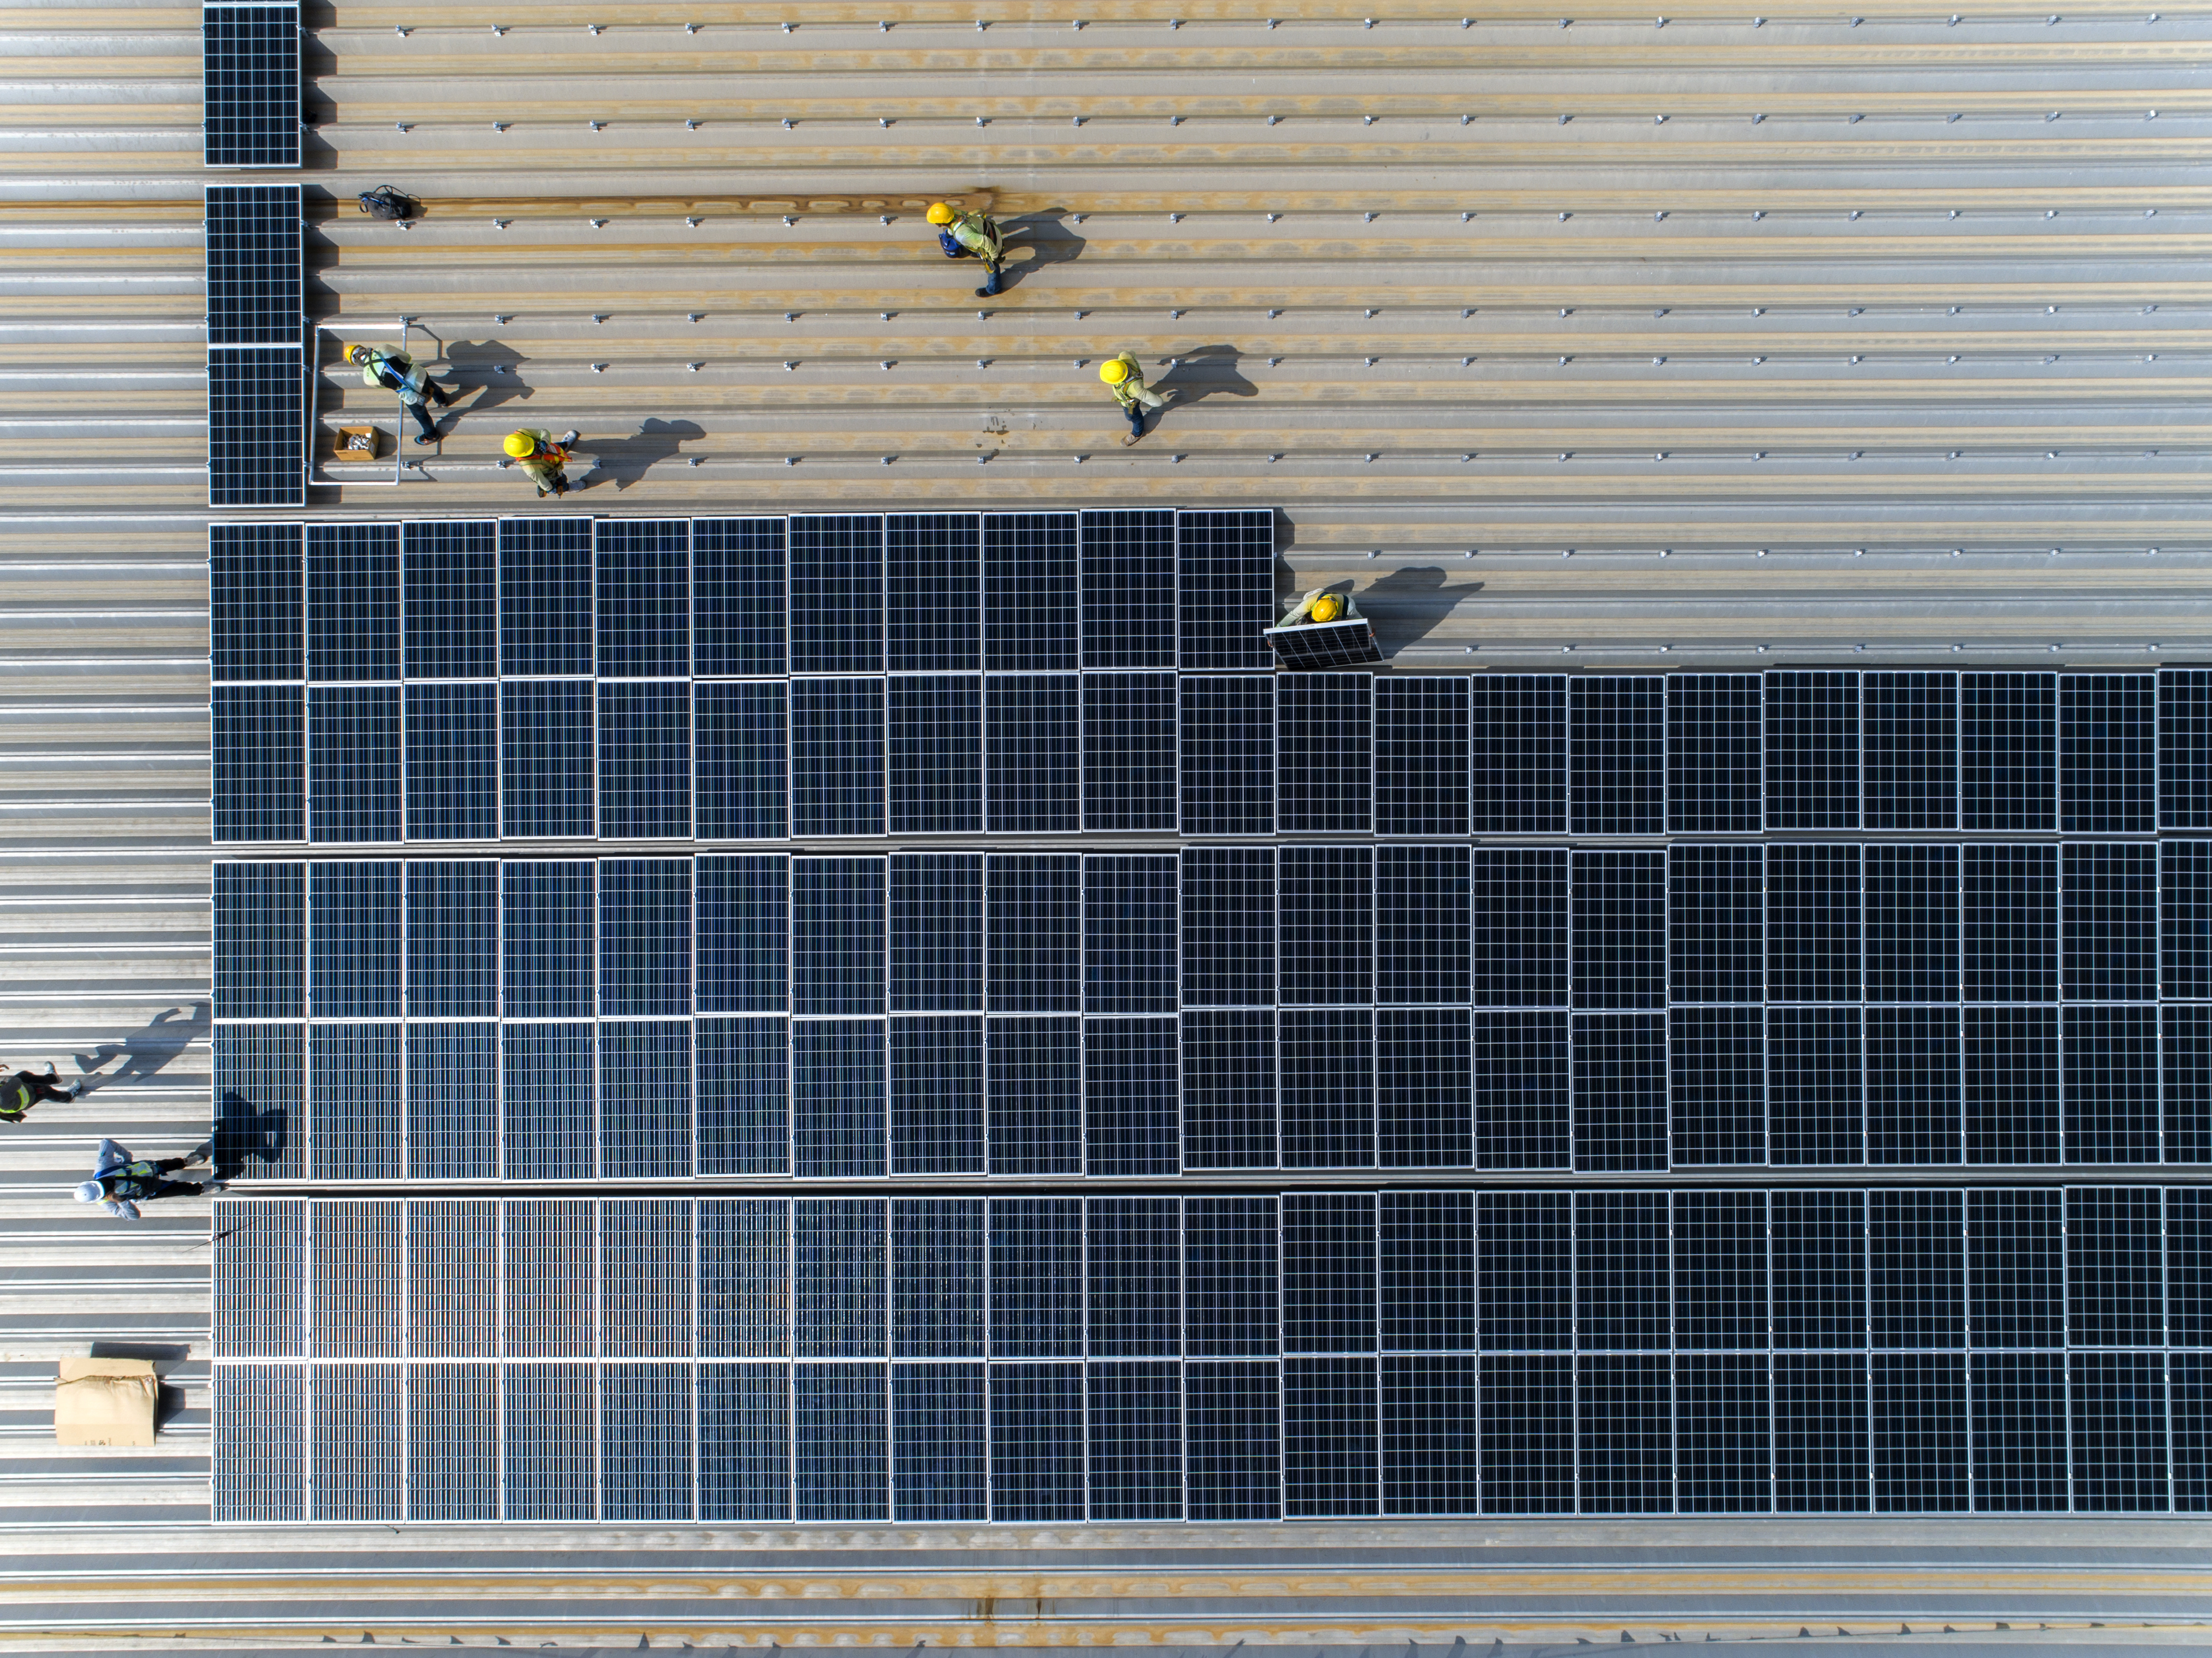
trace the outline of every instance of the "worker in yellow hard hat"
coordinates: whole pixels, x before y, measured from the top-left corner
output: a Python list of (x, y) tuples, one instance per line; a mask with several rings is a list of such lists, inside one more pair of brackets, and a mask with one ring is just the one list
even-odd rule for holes
[(940, 246), (946, 257), (955, 258), (972, 256), (982, 260), (987, 274), (985, 285), (974, 290), (978, 298), (999, 295), (1005, 246), (1004, 234), (996, 222), (980, 211), (958, 212), (948, 203), (939, 201), (927, 209), (927, 221), (938, 229)]
[(1103, 363), (1098, 374), (1130, 418), (1131, 431), (1121, 440), (1124, 446), (1135, 444), (1144, 434), (1145, 410), (1163, 408), (1167, 399), (1146, 387), (1140, 365), (1133, 355), (1126, 351)]
[(563, 470), (569, 457), (569, 447), (576, 442), (580, 434), (574, 428), (556, 438), (545, 431), (526, 428), (512, 432), (504, 440), (504, 449), (513, 464), (520, 466), (536, 484), (538, 497), (565, 495), (571, 487)]
[(364, 384), (392, 391), (417, 422), (421, 429), (415, 440), (420, 446), (435, 441), (441, 434), (427, 405), (433, 401), (441, 408), (452, 403), (453, 396), (431, 380), (427, 371), (398, 349), (356, 344), (345, 348), (346, 361), (362, 369)]

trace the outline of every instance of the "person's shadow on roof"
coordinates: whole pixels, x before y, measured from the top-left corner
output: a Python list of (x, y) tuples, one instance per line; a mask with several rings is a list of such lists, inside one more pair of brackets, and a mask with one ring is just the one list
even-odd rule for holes
[(240, 1092), (228, 1091), (221, 1098), (211, 1138), (214, 1147), (214, 1168), (217, 1178), (228, 1182), (239, 1177), (250, 1161), (258, 1161), (278, 1174), (297, 1174), (299, 1170), (283, 1168), (289, 1137), (289, 1113), (282, 1105), (262, 1109)]
[[(1019, 286), (1029, 274), (1048, 265), (1071, 262), (1079, 258), (1086, 245), (1085, 239), (1074, 232), (1066, 222), (1066, 209), (1053, 208), (997, 221), (1006, 242), (1006, 258), (1001, 268), (1001, 295)], [(1029, 256), (1018, 260), (1012, 256), (1026, 248)]]
[[(519, 367), (528, 360), (514, 348), (495, 339), (476, 342), (463, 340), (452, 343), (445, 351), (447, 377), (456, 382), (455, 410), (460, 413), (482, 413), (514, 399), (527, 400), (534, 395), (533, 389), (521, 381)], [(477, 394), (463, 407), (463, 401), (472, 391)]]
[(577, 446), (592, 455), (597, 476), (612, 482), (619, 491), (635, 484), (653, 465), (678, 454), (681, 442), (705, 437), (703, 428), (690, 421), (668, 422), (654, 418), (645, 421), (638, 432), (632, 436), (597, 444), (584, 442)]
[(1481, 590), (1482, 581), (1448, 584), (1443, 567), (1404, 567), (1383, 576), (1355, 594), (1359, 610), (1372, 624), (1378, 646), (1387, 655), (1421, 639), (1450, 615), (1460, 600)]
[[(192, 1004), (191, 1017), (179, 1021), (185, 1008), (173, 1006), (154, 1017), (144, 1029), (115, 1042), (100, 1043), (88, 1052), (72, 1055), (78, 1069), (88, 1077), (81, 1091), (90, 1092), (135, 1078), (150, 1078), (158, 1072), (193, 1042), (206, 1035), (210, 1025), (210, 1005), (204, 1001)], [(99, 1068), (119, 1056), (125, 1062), (112, 1071), (101, 1072)]]
[(1237, 371), (1241, 353), (1233, 345), (1215, 343), (1177, 354), (1175, 363), (1152, 389), (1158, 392), (1173, 394), (1172, 407), (1188, 407), (1218, 393), (1248, 398), (1257, 395), (1257, 387)]

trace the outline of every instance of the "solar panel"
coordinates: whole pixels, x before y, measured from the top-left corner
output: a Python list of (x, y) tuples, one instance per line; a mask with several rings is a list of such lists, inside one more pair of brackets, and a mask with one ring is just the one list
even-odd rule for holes
[(1267, 629), (1264, 637), (1284, 667), (1295, 670), (1316, 671), (1353, 667), (1382, 659), (1370, 624), (1365, 618), (1355, 616), (1332, 623), (1307, 623)]
[(210, 669), (214, 682), (299, 681), (304, 677), (302, 534), (301, 525), (227, 524), (210, 525)]
[(2212, 669), (2161, 671), (2158, 685), (2160, 827), (2167, 829), (2199, 829), (2212, 828)]
[(1177, 678), (1172, 672), (1086, 673), (1082, 679), (1083, 827), (1087, 830), (1174, 832), (1177, 819)]
[(1472, 829), (1475, 834), (1562, 834), (1567, 830), (1568, 680), (1559, 676), (1482, 676), (1470, 682)]
[(494, 521), (447, 523), (410, 522), (401, 525), (401, 613), (404, 617), (403, 671), (407, 679), (477, 680), (496, 678), (499, 673), (497, 527)]
[(895, 514), (885, 519), (888, 621), (888, 667), (892, 673), (975, 671), (981, 666), (981, 635), (983, 621), (979, 518), (971, 514)]
[(212, 838), (216, 842), (295, 841), (305, 838), (306, 799), (304, 692), (298, 685), (216, 685), (211, 692)]
[(1666, 681), (1657, 677), (1593, 677), (1577, 678), (1570, 683), (1572, 809), (1570, 829), (1577, 835), (1656, 835), (1666, 829)]
[(1177, 614), (1176, 513), (1164, 509), (1088, 511), (1079, 514), (1079, 577), (1083, 666), (1093, 669), (1173, 669), (1177, 661)]
[(501, 835), (515, 838), (589, 838), (596, 830), (595, 701), (593, 686), (588, 680), (507, 681), (501, 685)]
[(1267, 668), (1273, 658), (1262, 635), (1274, 619), (1274, 515), (1272, 509), (1183, 512), (1177, 515), (1176, 546), (1180, 667), (1188, 671)]
[(1083, 1021), (1073, 1017), (992, 1018), (987, 1037), (988, 1168), (994, 1175), (1078, 1175), (1083, 1172)]
[(1373, 819), (1373, 740), (1370, 677), (1365, 675), (1289, 673), (1279, 677), (1277, 687), (1278, 824), (1281, 833), (1368, 833)]
[(1469, 832), (1470, 741), (1469, 685), (1464, 677), (1377, 677), (1373, 685), (1374, 828), (1378, 835), (1455, 836)]
[(207, 335), (209, 348), (246, 346), (301, 347), (304, 314), (301, 187), (297, 185), (208, 185), (204, 191), (204, 252), (208, 302)]
[(1960, 683), (1960, 825), (1967, 830), (2032, 830), (2054, 828), (2057, 811), (2057, 675), (2031, 674), (1962, 674)]
[(1667, 827), (1671, 832), (1753, 832), (1762, 826), (1762, 778), (1763, 774), (1761, 680), (1757, 675), (1674, 675), (1667, 680)]
[(1864, 819), (1868, 829), (1938, 829), (1959, 827), (1959, 676), (1951, 673), (1869, 672), (1862, 678)]
[(299, 507), (306, 505), (306, 395), (303, 352), (299, 346), (253, 345), (209, 350), (210, 506), (218, 507)]
[(1858, 675), (1846, 672), (1779, 671), (1766, 675), (1765, 686), (1766, 828), (1785, 829), (1850, 829), (1859, 824), (1861, 741)]
[(694, 519), (690, 527), (694, 670), (703, 677), (780, 675), (787, 671), (786, 620), (786, 525), (782, 519)]
[(595, 525), (596, 671), (602, 679), (660, 679), (689, 677), (691, 671), (689, 524), (684, 520), (603, 520)]
[(985, 898), (988, 988), (986, 1005), (994, 1012), (1080, 1012), (1083, 999), (1083, 862), (1076, 854), (994, 854), (987, 858)]
[(1182, 832), (1188, 837), (1271, 834), (1274, 821), (1274, 685), (1271, 677), (1185, 677), (1180, 683), (1181, 797)]
[(404, 838), (400, 686), (392, 685), (312, 686), (307, 692), (307, 840), (315, 842), (395, 842)]
[(702, 682), (693, 687), (696, 834), (702, 841), (777, 840), (789, 830), (790, 743), (787, 684), (781, 681)]
[(798, 836), (882, 835), (885, 820), (885, 681), (878, 679), (795, 679), (791, 685), (791, 817), (793, 834)]
[(1375, 856), (1370, 847), (1285, 846), (1278, 853), (1279, 1000), (1290, 1005), (1358, 1006), (1373, 1001)]
[(488, 682), (476, 684), (408, 684), (404, 697), (404, 834), (409, 841), (492, 840), (499, 835), (501, 806), (499, 685)]
[(2058, 680), (2059, 829), (2065, 833), (2149, 833), (2156, 828), (2158, 785), (2156, 760), (2157, 677), (2146, 674), (2063, 675)]
[(883, 672), (885, 667), (884, 615), (885, 570), (883, 519), (875, 516), (792, 517), (788, 524), (788, 585), (790, 668), (793, 673), (866, 674)]
[(398, 681), (401, 670), (399, 525), (318, 525), (307, 526), (306, 553), (307, 677), (312, 683)]
[(1008, 513), (987, 516), (982, 528), (984, 668), (995, 672), (1039, 673), (1074, 670), (1082, 665), (1079, 585), (1079, 519), (1074, 513)]
[(301, 165), (301, 19), (298, 3), (204, 5), (203, 13), (204, 164), (211, 167), (296, 167)]
[(886, 992), (886, 865), (882, 858), (795, 858), (791, 871), (791, 1011), (802, 1015), (881, 1014), (884, 1010)]
[(1006, 834), (1071, 833), (1081, 828), (1081, 679), (1073, 675), (988, 675), (983, 681), (984, 739), (984, 823), (989, 832)]
[(1376, 850), (1376, 1000), (1381, 1004), (1466, 1004), (1470, 993), (1470, 880), (1468, 853), (1460, 847), (1383, 846)]
[(598, 685), (598, 768), (599, 833), (602, 838), (690, 838), (692, 833), (692, 766), (690, 685), (682, 681), (601, 683)]
[(505, 676), (542, 678), (590, 676), (593, 671), (593, 551), (592, 519), (532, 518), (500, 519), (497, 531), (501, 642), (500, 672)]
[(895, 853), (890, 861), (890, 1008), (894, 1012), (980, 1011), (985, 1006), (984, 859), (979, 853)]

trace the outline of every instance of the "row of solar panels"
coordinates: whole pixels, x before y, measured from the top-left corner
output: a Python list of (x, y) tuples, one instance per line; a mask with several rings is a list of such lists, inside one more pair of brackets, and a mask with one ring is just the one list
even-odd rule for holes
[(767, 853), (656, 859), (217, 863), (214, 887), (216, 1011), (219, 1019), (627, 1018), (774, 1012), (808, 1017), (951, 1012), (1139, 1014), (1213, 1007), (1425, 1005), (1632, 1011), (1711, 1005), (2212, 1001), (2212, 841), (2155, 843), (1698, 846), (1644, 850), (1406, 846), (1192, 847), (1179, 853), (923, 853), (838, 858)]
[[(219, 683), (214, 690), (215, 839), (223, 842), (351, 844), (515, 838), (769, 840), (951, 834), (1054, 835), (1101, 831), (1214, 836), (1290, 834), (1660, 835), (1665, 834), (1855, 831), (2136, 834), (2212, 827), (2212, 671), (2184, 669), (2159, 675), (1866, 675), (1869, 695), (1899, 695), (1917, 711), (1861, 744), (1855, 725), (1839, 751), (1760, 735), (1759, 677), (1401, 678), (1352, 674), (1005, 673), (714, 681), (506, 678), (468, 683)], [(1790, 683), (1767, 696), (1770, 730), (1798, 693), (1832, 689), (1856, 711), (1858, 674), (1775, 675)], [(1731, 744), (1682, 733), (1717, 699), (1747, 710)]]
[(1275, 516), (1271, 508), (1187, 511), (1165, 508), (1027, 513), (844, 514), (628, 520), (563, 519), (210, 526), (211, 671), (216, 682), (598, 677), (634, 679), (980, 671), (1036, 673), (1091, 669), (1249, 670), (1272, 665), (1261, 634), (1273, 616)]
[(2136, 1007), (1694, 1009), (1644, 1014), (1435, 1009), (1223, 1011), (1152, 1017), (947, 1015), (788, 1021), (778, 1016), (619, 1021), (272, 1023), (216, 1026), (214, 1060), (218, 1145), (240, 1178), (356, 1182), (1013, 1176), (1129, 1177), (1272, 1169), (1551, 1169), (1649, 1172), (1717, 1167), (2159, 1165), (2212, 1163), (2212, 1008)]
[(2203, 1193), (2105, 1191), (1391, 1193), (1178, 1199), (548, 1201), (220, 1204), (216, 1218), (214, 1513), (216, 1520), (453, 1520), (1054, 1521), (1564, 1513), (2201, 1511), (2212, 1507), (2212, 1383)]
[(218, 507), (302, 507), (306, 487), (306, 386), (303, 219), (301, 185), (207, 185), (204, 207), (210, 506)]
[(204, 165), (210, 167), (299, 167), (301, 163), (302, 97), (301, 15), (297, 0), (269, 0), (263, 3), (205, 3), (202, 22)]

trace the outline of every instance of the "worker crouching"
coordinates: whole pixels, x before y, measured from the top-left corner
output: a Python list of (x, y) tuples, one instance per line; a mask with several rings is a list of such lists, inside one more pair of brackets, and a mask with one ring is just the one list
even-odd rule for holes
[(1164, 408), (1166, 398), (1146, 387), (1140, 367), (1133, 355), (1126, 351), (1102, 365), (1099, 375), (1130, 419), (1131, 431), (1121, 440), (1124, 446), (1136, 443), (1145, 434), (1145, 410)]
[(574, 428), (556, 438), (543, 430), (526, 428), (511, 433), (503, 442), (506, 454), (535, 482), (538, 498), (565, 495), (572, 487), (563, 471), (570, 455), (570, 446), (576, 442), (580, 434)]
[(986, 272), (986, 284), (974, 290), (977, 297), (994, 296), (1000, 293), (1005, 243), (1003, 233), (996, 222), (980, 211), (957, 212), (947, 203), (938, 202), (927, 210), (927, 221), (938, 229), (940, 247), (947, 258), (975, 257), (982, 261)]

